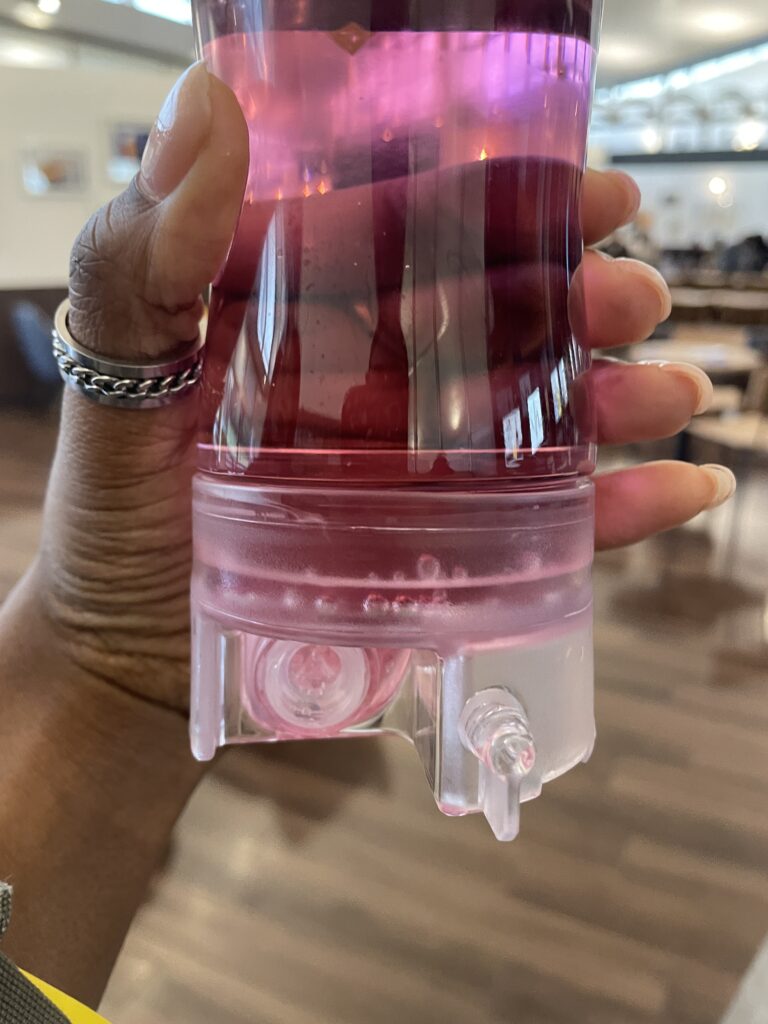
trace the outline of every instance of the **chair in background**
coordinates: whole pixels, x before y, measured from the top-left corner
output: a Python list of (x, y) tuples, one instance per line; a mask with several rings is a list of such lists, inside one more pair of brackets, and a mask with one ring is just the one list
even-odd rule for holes
[[(713, 454), (706, 460), (720, 462), (731, 467), (739, 478), (739, 489), (730, 507), (728, 536), (723, 548), (722, 563), (725, 568), (735, 565), (740, 532), (743, 524), (750, 488), (758, 470), (764, 471), (768, 465), (768, 367), (760, 367), (752, 372), (744, 396), (742, 407), (739, 412), (718, 417), (698, 418), (692, 421), (685, 432), (687, 457), (694, 445), (708, 449)], [(766, 481), (762, 479), (757, 482), (763, 487)]]
[(51, 343), (52, 320), (38, 305), (22, 298), (12, 304), (9, 315), (12, 335), (10, 341), (26, 372), (16, 375), (19, 385), (14, 404), (39, 408), (49, 406), (60, 393), (61, 385), (57, 364), (52, 354)]
[(66, 294), (66, 288), (0, 290), (0, 409), (47, 410), (62, 391), (51, 349), (51, 330), (53, 313)]
[(38, 307), (29, 301), (19, 301), (11, 310), (11, 320), (15, 330), (16, 342), (27, 366), (37, 380), (45, 384), (58, 384), (59, 378), (57, 365), (52, 355), (51, 344), (52, 320)]

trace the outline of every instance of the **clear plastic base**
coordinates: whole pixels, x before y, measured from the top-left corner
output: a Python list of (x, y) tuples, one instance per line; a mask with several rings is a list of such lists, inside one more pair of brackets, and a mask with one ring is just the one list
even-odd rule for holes
[(584, 481), (555, 490), (493, 494), (324, 491), (266, 488), (201, 477), (196, 481), (193, 601), (193, 659), (192, 746), (198, 759), (209, 760), (221, 744), (397, 732), (416, 745), (440, 809), (449, 815), (483, 812), (500, 840), (517, 834), (519, 804), (538, 795), (544, 784), (589, 757), (594, 741), (590, 574), (593, 528), (592, 486)]

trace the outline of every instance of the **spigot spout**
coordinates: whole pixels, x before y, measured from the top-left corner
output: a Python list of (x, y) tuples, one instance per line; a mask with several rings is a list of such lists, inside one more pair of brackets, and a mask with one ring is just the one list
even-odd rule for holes
[(479, 692), (467, 701), (460, 716), (459, 731), (462, 743), (479, 761), (478, 802), (496, 837), (502, 841), (511, 841), (518, 835), (519, 829), (521, 787), (523, 779), (531, 773), (537, 757), (525, 710), (519, 700), (508, 689), (494, 688)]

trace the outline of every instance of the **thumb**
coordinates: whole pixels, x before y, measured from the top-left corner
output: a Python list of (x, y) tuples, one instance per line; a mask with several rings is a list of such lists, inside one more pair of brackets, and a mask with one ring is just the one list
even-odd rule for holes
[(234, 93), (197, 62), (182, 75), (168, 96), (150, 135), (139, 175), (126, 191), (98, 211), (88, 222), (73, 246), (70, 269), (70, 330), (80, 345), (106, 356), (134, 360), (161, 356), (196, 338), (201, 310), (199, 295), (216, 274), (226, 255), (240, 210), (248, 168), (248, 131)]
[[(138, 176), (128, 189), (94, 214), (76, 239), (71, 256), (69, 329), (80, 346), (108, 358), (127, 362), (162, 361), (197, 338), (202, 310), (201, 292), (215, 275), (226, 256), (239, 215), (248, 169), (248, 129), (234, 93), (197, 62), (182, 75), (167, 98), (151, 132)], [(162, 409), (139, 411), (106, 408), (70, 391), (66, 392), (51, 494), (82, 509), (99, 506), (100, 494), (114, 481), (145, 481), (151, 492), (165, 476), (168, 488), (183, 493), (177, 474), (188, 468), (198, 406), (191, 396)], [(158, 498), (153, 492), (143, 496), (140, 489), (127, 492), (127, 504)]]
[[(47, 605), (47, 620), (55, 623), (72, 662), (127, 689), (175, 707), (184, 707), (188, 682), (188, 658), (191, 484), (198, 406), (192, 394), (163, 408), (141, 411), (104, 407), (68, 389), (64, 399), (57, 452), (49, 485), (37, 577)], [(162, 359), (196, 338), (201, 310), (200, 295), (225, 258), (239, 214), (248, 166), (248, 131), (234, 95), (198, 63), (184, 74), (168, 97), (150, 137), (140, 174), (127, 190), (93, 216), (74, 244), (71, 263), (69, 328), (80, 346), (125, 362)]]

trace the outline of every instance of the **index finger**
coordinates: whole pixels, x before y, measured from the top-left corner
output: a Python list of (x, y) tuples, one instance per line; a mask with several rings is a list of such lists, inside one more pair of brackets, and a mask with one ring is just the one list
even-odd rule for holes
[(638, 186), (630, 176), (620, 171), (600, 171), (588, 169), (584, 177), (582, 199), (582, 219), (585, 245), (593, 245), (605, 238), (618, 228), (632, 221), (640, 208), (641, 194)]

